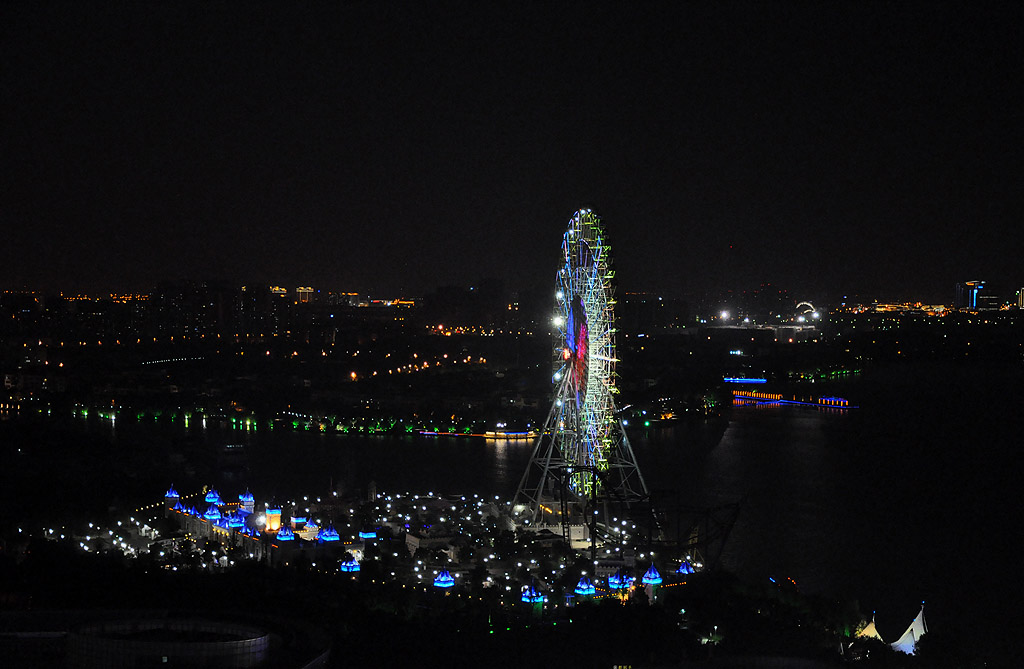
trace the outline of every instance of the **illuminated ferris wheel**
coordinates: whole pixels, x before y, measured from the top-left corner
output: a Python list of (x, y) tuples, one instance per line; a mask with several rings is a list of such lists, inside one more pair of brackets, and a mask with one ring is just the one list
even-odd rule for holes
[[(562, 266), (558, 273), (555, 297), (558, 309), (553, 324), (558, 328), (555, 343), (554, 402), (516, 496), (516, 509), (530, 522), (563, 522), (568, 514), (594, 507), (599, 497), (627, 501), (647, 497), (647, 490), (615, 408), (615, 347), (613, 271), (611, 267), (611, 249), (599, 218), (589, 209), (574, 213), (562, 242)], [(546, 518), (545, 513), (562, 518)]]

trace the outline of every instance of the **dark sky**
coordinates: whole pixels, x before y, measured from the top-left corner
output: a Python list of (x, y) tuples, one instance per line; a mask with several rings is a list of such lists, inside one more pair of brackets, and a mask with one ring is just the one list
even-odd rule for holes
[(305, 284), (376, 294), (423, 295), (441, 283), (466, 285), (494, 275), (512, 288), (553, 286), (562, 233), (573, 210), (589, 205), (603, 217), (614, 247), (620, 288), (689, 296), (723, 288), (743, 290), (767, 280), (808, 298), (855, 292), (870, 298), (951, 301), (954, 282), (980, 277), (1013, 289), (1024, 285), (1024, 131), (1024, 19), (1021, 3), (758, 2), (754, 3), (355, 3), (283, 7), (293, 3), (20, 3), (0, 9), (0, 233), (0, 286), (143, 289), (160, 280), (185, 278)]

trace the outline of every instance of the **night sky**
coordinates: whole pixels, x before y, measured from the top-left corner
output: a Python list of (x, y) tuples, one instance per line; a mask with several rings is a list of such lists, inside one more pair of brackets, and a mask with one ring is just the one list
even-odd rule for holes
[(620, 289), (687, 296), (772, 282), (799, 297), (822, 299), (856, 293), (867, 299), (951, 301), (956, 281), (987, 278), (1009, 292), (1024, 285), (1024, 94), (1024, 10), (1021, 3), (758, 2), (754, 3), (354, 3), (282, 7), (293, 3), (16, 3), (0, 8), (0, 288), (146, 289), (161, 280), (214, 279), (417, 296), (445, 284), (466, 285), (497, 276), (512, 290), (553, 286), (565, 224), (575, 209), (588, 205), (603, 217), (613, 245)]

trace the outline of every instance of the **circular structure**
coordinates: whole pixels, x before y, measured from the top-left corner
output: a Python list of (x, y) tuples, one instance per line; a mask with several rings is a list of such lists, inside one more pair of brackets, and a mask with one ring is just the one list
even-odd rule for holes
[(524, 527), (562, 526), (563, 537), (568, 541), (586, 540), (586, 534), (572, 534), (587, 523), (591, 538), (601, 525), (607, 528), (608, 517), (600, 521), (599, 516), (650, 497), (622, 424), (616, 415), (614, 297), (611, 249), (599, 218), (589, 208), (575, 212), (563, 237), (561, 266), (557, 274), (555, 325), (558, 329), (555, 339), (554, 401), (513, 500), (513, 514)]
[(270, 633), (253, 626), (228, 622), (194, 619), (160, 619), (111, 621), (83, 626), (68, 636), (67, 658), (69, 666), (81, 667), (144, 666), (160, 662), (193, 667), (256, 667), (266, 664), (270, 649)]
[(606, 470), (615, 420), (613, 414), (615, 347), (613, 323), (613, 275), (610, 265), (611, 250), (598, 217), (588, 208), (574, 214), (563, 237), (562, 252), (563, 265), (558, 274), (556, 296), (560, 313), (555, 319), (560, 335), (556, 341), (558, 369), (553, 376), (557, 384), (556, 405), (562, 408), (559, 428), (575, 435), (575, 439), (567, 442), (563, 455), (575, 469), (569, 472), (568, 485), (577, 496), (590, 496), (594, 472)]

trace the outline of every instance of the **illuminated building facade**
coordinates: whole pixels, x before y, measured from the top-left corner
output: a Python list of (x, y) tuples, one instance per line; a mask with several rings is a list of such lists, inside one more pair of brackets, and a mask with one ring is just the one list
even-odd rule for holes
[(278, 531), (281, 527), (281, 509), (279, 504), (269, 504), (266, 509), (266, 530), (272, 532)]
[(164, 495), (165, 515), (176, 519), (186, 537), (194, 540), (207, 539), (240, 549), (251, 558), (271, 564), (287, 564), (301, 553), (312, 559), (336, 559), (347, 551), (360, 556), (363, 549), (363, 542), (344, 541), (333, 525), (321, 528), (302, 515), (292, 514), (287, 523), (282, 517), (282, 506), (275, 502), (266, 503), (264, 512), (254, 513), (255, 502), (252, 493), (247, 490), (238, 496), (240, 502), (226, 502), (215, 489), (187, 496), (201, 502), (201, 511), (190, 500), (186, 505), (181, 502), (186, 498), (171, 486)]
[(978, 294), (984, 289), (985, 281), (967, 281), (956, 284), (956, 290), (954, 306), (961, 309), (977, 309)]
[(987, 286), (985, 281), (974, 280), (957, 284), (954, 306), (959, 309), (972, 311), (995, 310), (1000, 309), (1000, 301), (998, 296), (991, 286)]

